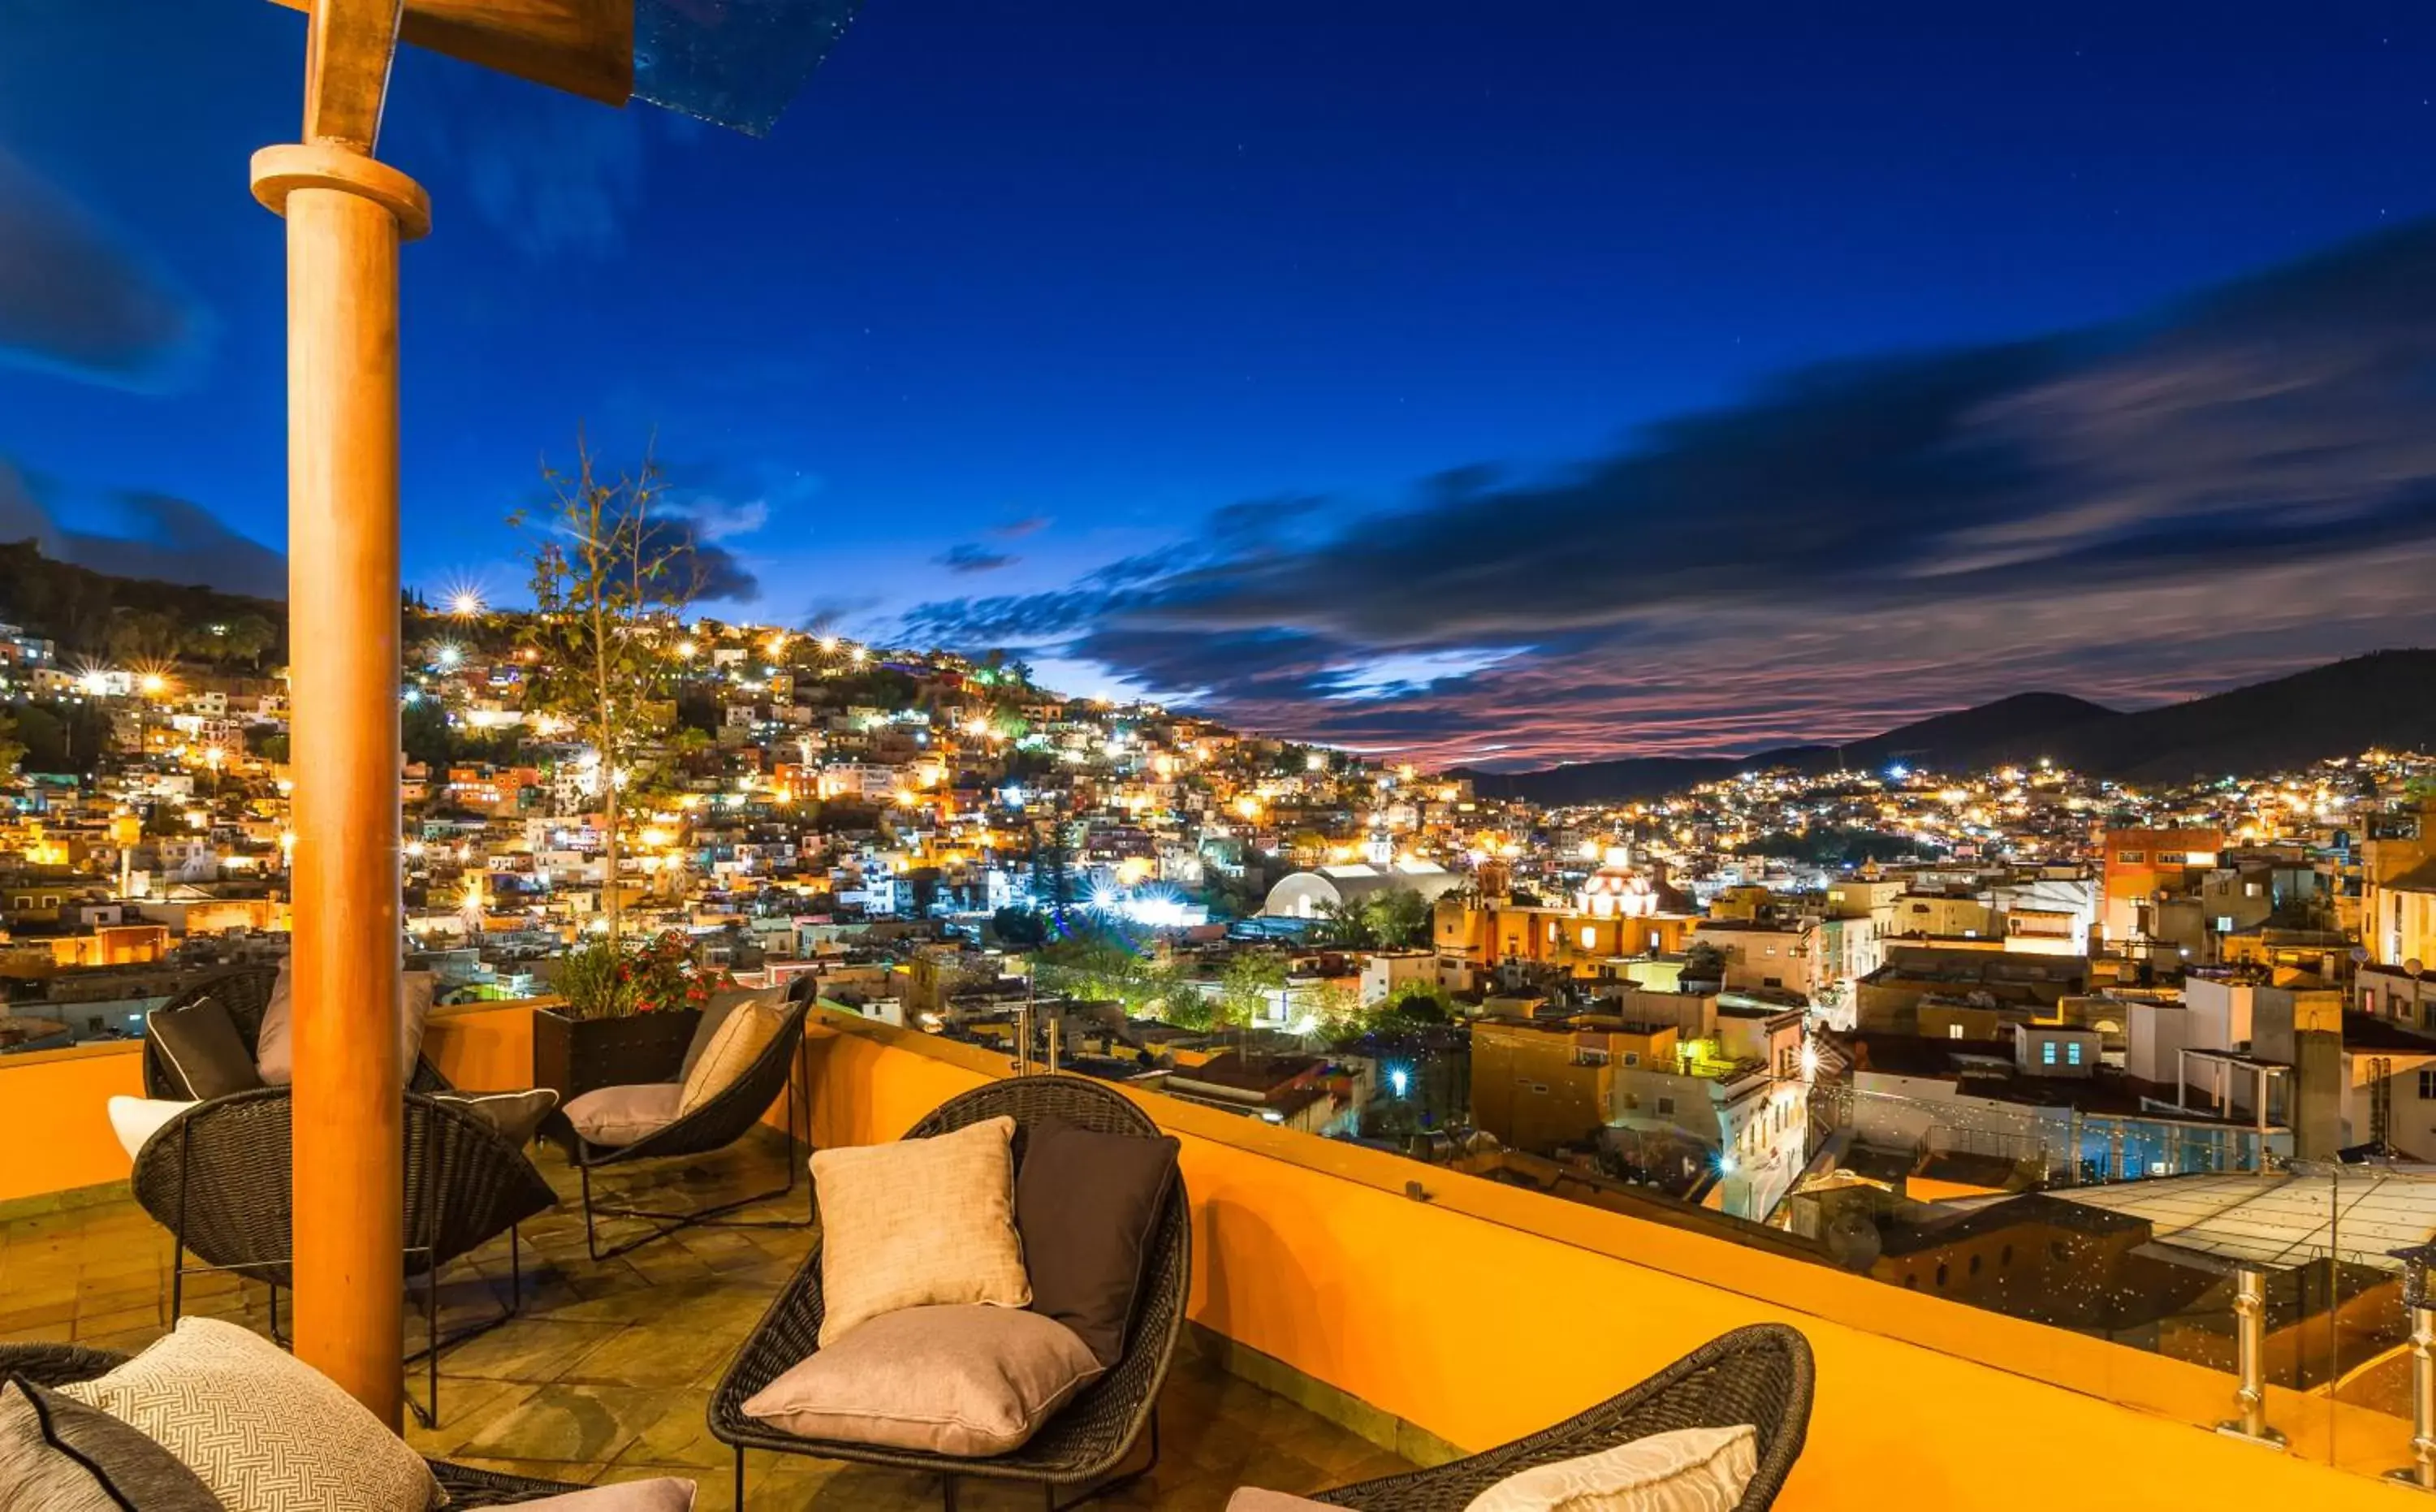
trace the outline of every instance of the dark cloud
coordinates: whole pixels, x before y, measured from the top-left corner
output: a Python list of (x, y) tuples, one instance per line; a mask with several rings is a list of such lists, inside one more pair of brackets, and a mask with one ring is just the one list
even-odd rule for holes
[(1013, 555), (993, 550), (978, 544), (963, 543), (952, 547), (933, 559), (934, 564), (961, 575), (983, 573), (1010, 566), (1019, 559)]
[(206, 312), (114, 237), (85, 209), (4, 148), (0, 148), (0, 358), (122, 387), (149, 390), (172, 385), (200, 359), (212, 326)]
[(717, 526), (706, 527), (703, 517), (670, 509), (655, 512), (646, 544), (647, 553), (662, 558), (665, 579), (687, 594), (690, 601), (747, 603), (760, 599), (761, 587), (756, 575), (727, 547), (713, 538)]
[(1318, 496), (1235, 504), (1178, 547), (1110, 565), (1063, 593), (945, 600), (914, 611), (908, 629), (957, 644), (1022, 644), (1079, 657), (1258, 726), (1442, 758), (1526, 762), (1611, 755), (1735, 751), (1784, 739), (1850, 737), (1936, 709), (2046, 685), (2118, 703), (2154, 702), (2379, 645), (2427, 643), (2436, 622), (2436, 221), (2359, 241), (2126, 322), (2024, 340), (1829, 365), (1786, 375), (1738, 404), (1654, 425), (1610, 454), (1535, 477), (1470, 467), (1430, 478), (1396, 507), (1367, 510)]
[(1035, 514), (1020, 517), (994, 527), (989, 533), (1001, 538), (1018, 539), (1034, 534), (1049, 527), (1053, 522), (1049, 516)]

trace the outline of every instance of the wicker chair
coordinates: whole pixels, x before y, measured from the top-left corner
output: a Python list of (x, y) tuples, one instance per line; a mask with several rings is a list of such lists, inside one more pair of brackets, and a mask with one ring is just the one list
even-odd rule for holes
[[(208, 997), (219, 1002), (228, 1012), (250, 1056), (258, 1058), (261, 1025), (279, 970), (275, 965), (250, 965), (232, 968), (185, 988), (164, 1002), (156, 1012), (184, 1008)], [(147, 1096), (155, 1099), (182, 1098), (184, 1093), (149, 1033), (145, 1036), (144, 1075)], [(427, 1058), (419, 1054), (408, 1083), (409, 1090), (425, 1093), (453, 1090), (451, 1084)]]
[[(1183, 1323), (1191, 1265), (1189, 1201), (1180, 1179), (1174, 1184), (1154, 1238), (1144, 1282), (1119, 1362), (1046, 1422), (1029, 1442), (1007, 1455), (967, 1458), (792, 1435), (743, 1414), (743, 1403), (781, 1374), (816, 1351), (824, 1309), (818, 1245), (757, 1326), (712, 1395), (707, 1420), (715, 1436), (734, 1447), (738, 1505), (741, 1506), (745, 1451), (750, 1448), (939, 1474), (949, 1512), (954, 1508), (956, 1477), (968, 1476), (1039, 1484), (1053, 1512), (1121, 1488), (1146, 1474), (1158, 1463), (1159, 1442), (1156, 1407)], [(906, 1136), (922, 1138), (1004, 1115), (1016, 1120), (1015, 1156), (1020, 1163), (1028, 1128), (1051, 1118), (1100, 1132), (1156, 1138), (1157, 1127), (1133, 1102), (1103, 1084), (1073, 1075), (1049, 1074), (996, 1082), (959, 1095), (927, 1115)], [(1150, 1458), (1140, 1468), (1108, 1479), (1146, 1432)], [(1060, 1487), (1089, 1486), (1068, 1503), (1056, 1500)]]
[[(0, 1346), (0, 1380), (13, 1375), (53, 1389), (102, 1375), (129, 1358), (123, 1354), (67, 1345), (19, 1344)], [(582, 1488), (572, 1485), (502, 1475), (428, 1459), (433, 1473), (449, 1495), (450, 1508), (509, 1505), (570, 1492)]]
[[(428, 1405), (409, 1401), (426, 1425), (437, 1417), (438, 1353), (513, 1317), (521, 1300), (521, 1259), (516, 1225), (555, 1205), (555, 1194), (524, 1153), (479, 1117), (420, 1093), (408, 1093), (404, 1112), (404, 1277), (422, 1277), (426, 1347), (408, 1358), (426, 1362)], [(139, 1205), (172, 1232), (176, 1249), (171, 1278), (171, 1319), (182, 1314), (184, 1277), (191, 1271), (228, 1271), (265, 1281), (270, 1288), (270, 1331), (278, 1337), (278, 1291), (291, 1284), (291, 1094), (287, 1088), (264, 1088), (207, 1101), (174, 1116), (146, 1142), (135, 1158), (131, 1184)], [(442, 1340), (437, 1326), (439, 1268), (504, 1232), (510, 1236), (511, 1295), (500, 1316)], [(188, 1265), (189, 1250), (204, 1263)]]
[(1496, 1482), (1537, 1466), (1590, 1454), (1663, 1431), (1751, 1424), (1757, 1432), (1757, 1470), (1737, 1505), (1738, 1512), (1757, 1512), (1773, 1504), (1803, 1445), (1815, 1390), (1811, 1349), (1798, 1331), (1781, 1324), (1748, 1326), (1721, 1336), (1618, 1397), (1529, 1437), (1434, 1469), (1362, 1483), (1320, 1494), (1314, 1501), (1371, 1512), (1457, 1512)]
[[(588, 1251), (595, 1261), (616, 1257), (691, 1225), (780, 1228), (809, 1226), (814, 1220), (808, 1190), (807, 1218), (800, 1220), (740, 1220), (724, 1216), (740, 1208), (790, 1195), (796, 1184), (799, 1149), (810, 1150), (809, 1075), (799, 1074), (811, 999), (807, 990), (793, 994), (778, 1034), (742, 1076), (700, 1107), (637, 1141), (623, 1146), (597, 1145), (577, 1134), (560, 1110), (544, 1126), (562, 1141), (580, 1174)], [(765, 1191), (681, 1212), (609, 1204), (594, 1199), (593, 1173), (645, 1161), (704, 1155), (729, 1147), (750, 1132), (782, 1093), (788, 1104), (788, 1148), (785, 1184)], [(652, 1230), (603, 1250), (597, 1237), (596, 1216), (639, 1220), (653, 1224)], [(668, 1080), (674, 1080), (679, 1068), (671, 1065)]]

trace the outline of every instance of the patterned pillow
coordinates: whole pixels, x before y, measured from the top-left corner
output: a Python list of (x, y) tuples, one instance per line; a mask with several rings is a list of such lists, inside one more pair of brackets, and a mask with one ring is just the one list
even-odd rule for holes
[(61, 1388), (61, 1395), (108, 1413), (162, 1444), (195, 1472), (225, 1506), (252, 1512), (425, 1512), (445, 1499), (425, 1462), (339, 1386), (249, 1330), (216, 1319), (186, 1316), (171, 1334), (103, 1376)]
[(823, 1225), (820, 1266), (826, 1310), (818, 1342), (826, 1348), (868, 1318), (910, 1307), (959, 1303), (1027, 1308), (1033, 1296), (1013, 1216), (1012, 1118), (1000, 1117), (941, 1135), (887, 1144), (818, 1151), (809, 1161)]
[(1594, 1454), (1537, 1467), (1498, 1482), (1470, 1502), (1465, 1512), (1732, 1512), (1756, 1471), (1756, 1433), (1749, 1424), (1724, 1428), (1691, 1428), (1652, 1434)]

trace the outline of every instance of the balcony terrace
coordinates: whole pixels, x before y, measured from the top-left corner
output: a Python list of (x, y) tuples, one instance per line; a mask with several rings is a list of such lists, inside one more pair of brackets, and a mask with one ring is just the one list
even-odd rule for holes
[[(2323, 1508), (2400, 1504), (2375, 1475), (2410, 1460), (2403, 1418), (2272, 1386), (2267, 1416), (2292, 1440), (2281, 1452), (2214, 1433), (2234, 1409), (2228, 1374), (1720, 1240), (1152, 1095), (1143, 1104), (1180, 1140), (1193, 1215), (1194, 1265), (1187, 1348), (1161, 1403), (1170, 1451), (1158, 1476), (1129, 1494), (1162, 1504), (1215, 1505), (1241, 1482), (1307, 1491), (1499, 1443), (1569, 1416), (1737, 1324), (1779, 1320), (1801, 1329), (1818, 1357), (1818, 1394), (1805, 1452), (1779, 1505), (1799, 1508), (1916, 1505), (1966, 1508), (2294, 1504)], [(706, 1507), (725, 1504), (724, 1451), (702, 1426), (705, 1393), (809, 1241), (804, 1232), (696, 1231), (600, 1265), (584, 1257), (578, 1221), (566, 1207), (527, 1225), (526, 1310), (519, 1319), (444, 1356), (441, 1425), (409, 1432), (420, 1448), (459, 1460), (586, 1483), (681, 1466), (701, 1476)], [(0, 1337), (139, 1346), (162, 1329), (166, 1237), (124, 1194), (125, 1158), (107, 1129), (103, 1100), (139, 1087), (133, 1045), (105, 1045), (0, 1057)], [(827, 1146), (895, 1138), (935, 1104), (1008, 1068), (978, 1049), (834, 1015), (816, 1018), (808, 1057), (816, 1142)], [(459, 1085), (506, 1086), (530, 1080), (530, 1003), (442, 1010), (426, 1048)], [(918, 1476), (750, 1458), (752, 1506), (919, 1504), (937, 1489)], [(767, 1180), (772, 1149), (657, 1174), (699, 1197), (731, 1180)], [(446, 1288), (448, 1305), (464, 1319), (490, 1306), (505, 1281), (496, 1245)], [(198, 1308), (265, 1323), (261, 1294), (224, 1280), (200, 1285)], [(566, 1195), (565, 1162), (544, 1150), (537, 1161)], [(2054, 1451), (2013, 1453), (2027, 1434)]]

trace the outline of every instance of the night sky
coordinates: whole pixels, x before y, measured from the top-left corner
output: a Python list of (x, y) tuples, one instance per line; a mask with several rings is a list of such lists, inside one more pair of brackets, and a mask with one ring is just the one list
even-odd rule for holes
[[(2436, 644), (2436, 27), (2425, 5), (1977, 7), (1508, 4), (875, 0), (766, 141), (637, 106), (613, 112), (409, 51), (399, 61), (382, 153), (430, 189), (436, 232), (405, 254), (406, 570), (418, 587), (521, 590), (505, 519), (583, 426), (615, 461), (655, 445), (740, 617), (966, 646), (1013, 645), (1070, 691), (1147, 690), (1249, 725), (1436, 763), (1725, 752), (1865, 734), (1920, 714), (2041, 686), (2127, 705), (2187, 696), (2377, 646)], [(285, 509), (281, 231), (245, 188), (250, 151), (296, 132), (303, 20), (262, 0), (0, 0), (0, 531), (103, 566), (277, 591)]]

